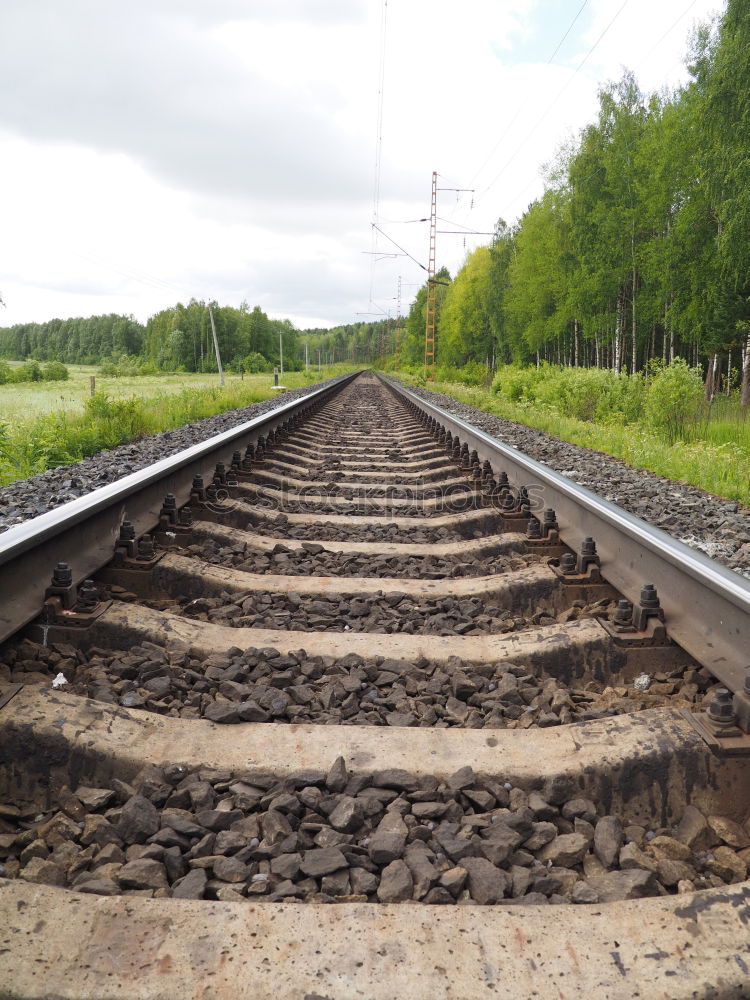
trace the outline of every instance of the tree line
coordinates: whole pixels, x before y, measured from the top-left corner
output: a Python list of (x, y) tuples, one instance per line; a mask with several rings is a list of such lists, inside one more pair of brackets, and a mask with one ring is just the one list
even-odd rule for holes
[[(545, 360), (564, 365), (605, 367), (634, 373), (656, 356), (668, 362), (679, 356), (704, 369), (707, 395), (712, 396), (722, 380), (742, 385), (744, 406), (750, 404), (750, 16), (747, 0), (730, 0), (720, 22), (696, 30), (688, 60), (690, 82), (673, 93), (644, 95), (631, 72), (600, 91), (598, 115), (546, 170), (544, 194), (532, 203), (513, 229), (500, 220), (491, 244), (471, 252), (452, 282), (438, 286), (438, 361), (445, 366), (480, 364), (492, 369), (503, 362)], [(418, 364), (423, 356), (426, 286), (422, 288), (406, 318), (402, 359)]]
[(223, 364), (234, 371), (269, 371), (283, 359), (284, 369), (299, 370), (307, 361), (313, 366), (349, 361), (355, 364), (368, 364), (387, 351), (389, 321), (364, 322), (333, 327), (299, 330), (287, 319), (272, 319), (258, 306), (251, 308), (244, 302), (239, 308), (192, 300), (186, 305), (180, 303), (160, 311), (141, 324), (132, 317), (113, 314), (81, 318), (55, 319), (42, 323), (26, 323), (0, 329), (0, 358), (103, 366), (106, 375), (133, 374), (166, 371), (215, 372), (217, 367), (211, 324), (212, 313)]

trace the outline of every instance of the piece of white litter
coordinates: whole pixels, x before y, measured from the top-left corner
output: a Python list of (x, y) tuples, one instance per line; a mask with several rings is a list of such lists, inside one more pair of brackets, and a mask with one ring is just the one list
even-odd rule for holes
[(56, 689), (68, 683), (67, 679), (62, 672), (59, 672), (53, 680), (52, 685), (53, 689)]
[(636, 690), (643, 691), (648, 690), (653, 680), (649, 674), (644, 672), (639, 675), (633, 682), (633, 686)]

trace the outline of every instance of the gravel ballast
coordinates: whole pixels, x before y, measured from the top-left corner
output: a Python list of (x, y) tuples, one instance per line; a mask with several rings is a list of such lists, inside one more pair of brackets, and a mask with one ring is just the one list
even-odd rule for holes
[(501, 574), (528, 567), (544, 560), (545, 555), (518, 552), (486, 557), (455, 557), (443, 558), (432, 555), (422, 556), (374, 556), (370, 554), (332, 552), (315, 543), (305, 542), (302, 551), (294, 550), (280, 543), (267, 553), (256, 552), (242, 542), (233, 545), (221, 544), (212, 540), (206, 540), (178, 551), (184, 555), (189, 555), (208, 563), (258, 574), (277, 574), (301, 576), (332, 576), (378, 578), (382, 577), (433, 580)]
[(505, 634), (578, 619), (614, 609), (614, 600), (604, 599), (589, 606), (571, 606), (556, 614), (542, 604), (532, 614), (523, 614), (502, 608), (495, 602), (474, 597), (459, 599), (448, 597), (431, 600), (419, 600), (397, 591), (338, 598), (256, 591), (249, 594), (238, 593), (209, 597), (151, 600), (141, 602), (157, 610), (238, 628), (257, 628), (314, 632), (373, 632), (393, 634), (458, 636)]
[(339, 522), (303, 523), (291, 522), (285, 514), (264, 516), (253, 515), (245, 526), (248, 531), (258, 531), (267, 536), (283, 539), (314, 541), (328, 541), (369, 542), (380, 541), (394, 543), (421, 544), (447, 543), (485, 537), (486, 531), (468, 529), (465, 534), (443, 527), (432, 529), (424, 527), (402, 527), (397, 524), (373, 520), (369, 525), (348, 524)]
[(0, 646), (0, 682), (49, 685), (53, 677), (63, 674), (63, 690), (114, 705), (176, 717), (209, 720), (223, 725), (250, 722), (438, 728), (507, 729), (543, 728), (666, 706), (700, 709), (718, 685), (705, 669), (683, 668), (643, 676), (630, 686), (612, 686), (594, 680), (567, 685), (560, 679), (535, 676), (527, 666), (510, 662), (476, 664), (454, 657), (440, 665), (423, 657), (414, 662), (377, 656), (367, 660), (353, 653), (339, 658), (308, 655), (303, 649), (283, 652), (275, 648), (231, 648), (204, 658), (195, 657), (185, 645), (175, 641), (163, 647), (146, 641), (125, 651), (91, 649), (88, 654), (62, 643), (48, 648), (24, 639)]
[(749, 827), (719, 815), (706, 816), (690, 805), (674, 827), (648, 829), (616, 815), (602, 815), (593, 801), (582, 796), (563, 797), (553, 789), (528, 792), (498, 778), (479, 776), (467, 765), (443, 780), (392, 769), (352, 775), (340, 756), (328, 771), (303, 771), (281, 779), (270, 773), (188, 769), (178, 763), (144, 769), (129, 783), (115, 778), (102, 787), (60, 788), (55, 808), (42, 814), (22, 804), (0, 803), (0, 875), (101, 896), (222, 900), (228, 902), (402, 903), (489, 905), (599, 904), (624, 899), (694, 892), (744, 881), (750, 859)]

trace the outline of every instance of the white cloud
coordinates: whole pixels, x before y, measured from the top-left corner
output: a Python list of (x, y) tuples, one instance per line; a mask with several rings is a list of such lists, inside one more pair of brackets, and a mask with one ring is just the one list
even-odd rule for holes
[[(105, 311), (131, 312), (142, 319), (179, 299), (212, 295), (225, 302), (248, 301), (303, 325), (354, 320), (356, 312), (395, 309), (396, 280), (402, 274), (405, 305), (425, 273), (404, 256), (372, 264), (370, 233), (382, 0), (132, 0), (127, 4), (48, 0), (7, 0), (0, 30), (0, 154), (4, 167), (3, 241), (0, 245), (0, 289), (8, 306), (0, 315), (2, 323)], [(573, 73), (622, 4), (620, 0), (591, 0), (551, 66), (550, 53), (581, 5), (579, 0), (467, 0), (459, 7), (444, 0), (389, 0), (382, 137), (381, 217), (387, 233), (424, 264), (427, 251), (426, 225), (398, 222), (428, 215), (431, 171), (438, 169), (443, 187), (476, 187), (475, 198), (440, 192), (439, 215), (487, 231), (501, 214), (510, 223), (541, 190), (540, 166), (596, 113), (596, 87), (632, 66), (645, 90), (684, 80), (685, 37), (693, 19), (705, 19), (716, 3), (697, 0), (684, 18), (685, 0), (630, 0), (582, 68)], [(487, 238), (440, 236), (438, 257), (455, 272), (465, 252)], [(381, 235), (374, 248), (396, 252)]]

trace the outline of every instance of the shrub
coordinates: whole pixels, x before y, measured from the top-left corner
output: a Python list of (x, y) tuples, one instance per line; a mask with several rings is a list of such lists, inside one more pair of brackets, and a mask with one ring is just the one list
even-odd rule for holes
[(258, 352), (251, 352), (242, 359), (240, 363), (242, 370), (251, 374), (272, 372), (272, 365), (263, 355)]
[(508, 365), (499, 369), (492, 383), (492, 388), (495, 393), (502, 395), (513, 401), (518, 401), (524, 399), (533, 400), (535, 396), (535, 387), (542, 379), (546, 366), (542, 366), (539, 370), (532, 367), (522, 367), (514, 365)]
[(460, 367), (443, 365), (438, 367), (436, 371), (436, 380), (441, 381), (451, 382), (474, 386), (482, 385), (488, 380), (489, 374), (486, 366), (480, 362), (470, 361)]
[(4, 361), (0, 360), (0, 384), (4, 384), (13, 381), (13, 372), (11, 366)]
[(43, 377), (41, 368), (37, 361), (28, 361), (13, 372), (13, 382), (33, 382), (42, 381)]
[(51, 361), (44, 364), (42, 371), (42, 376), (45, 381), (59, 381), (69, 379), (69, 370), (64, 364), (58, 361)]
[(696, 423), (700, 414), (703, 397), (702, 373), (700, 368), (691, 368), (683, 358), (675, 358), (673, 362), (657, 373), (650, 383), (646, 399), (644, 416), (648, 425), (672, 444), (679, 440), (686, 440), (692, 428)]
[(85, 402), (86, 413), (93, 427), (93, 437), (99, 442), (98, 451), (140, 437), (148, 431), (148, 422), (143, 403), (134, 397), (126, 399), (112, 400), (107, 394), (99, 392)]

